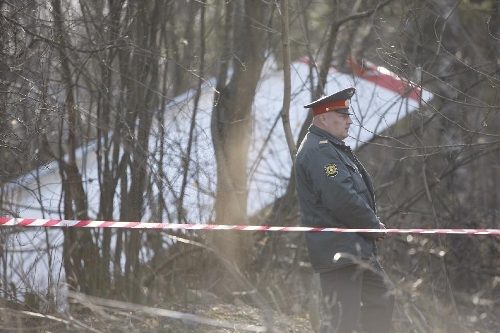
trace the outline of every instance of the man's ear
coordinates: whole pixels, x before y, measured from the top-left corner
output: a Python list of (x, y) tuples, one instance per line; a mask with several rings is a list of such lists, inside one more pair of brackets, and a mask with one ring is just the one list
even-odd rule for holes
[(323, 114), (321, 114), (320, 117), (320, 122), (324, 125), (326, 126), (327, 124), (326, 116)]

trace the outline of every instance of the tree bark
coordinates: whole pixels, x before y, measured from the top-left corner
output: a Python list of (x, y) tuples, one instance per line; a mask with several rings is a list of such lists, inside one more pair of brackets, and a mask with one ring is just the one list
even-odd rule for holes
[[(233, 73), (228, 84), (226, 80), (228, 69), (227, 64), (223, 64), (217, 83), (215, 99), (216, 103), (213, 109), (211, 131), (217, 165), (217, 189), (215, 205), (216, 215), (216, 224), (232, 224), (243, 225), (247, 224), (247, 157), (251, 140), (252, 106), (255, 93), (265, 58), (264, 50), (265, 32), (255, 27), (263, 22), (268, 12), (268, 5), (260, 1), (245, 0), (226, 4), (227, 23), (225, 31), (230, 32), (234, 26), (234, 36), (232, 41), (227, 34), (225, 39), (227, 54), (234, 53), (233, 62)], [(246, 269), (252, 256), (252, 244), (248, 236), (237, 232), (213, 233), (212, 244), (226, 259), (230, 263), (242, 272)]]

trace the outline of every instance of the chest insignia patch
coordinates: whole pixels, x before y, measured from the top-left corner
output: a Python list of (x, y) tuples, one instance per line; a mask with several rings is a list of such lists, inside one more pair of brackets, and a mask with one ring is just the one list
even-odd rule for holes
[(324, 169), (327, 177), (335, 177), (338, 173), (338, 169), (336, 165), (334, 164), (328, 164), (324, 166)]

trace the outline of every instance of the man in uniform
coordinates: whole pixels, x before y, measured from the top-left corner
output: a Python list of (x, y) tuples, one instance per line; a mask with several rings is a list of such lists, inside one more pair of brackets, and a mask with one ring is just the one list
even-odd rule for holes
[[(355, 94), (355, 88), (350, 88), (320, 99), (303, 107), (313, 109), (313, 122), (300, 146), (296, 157), (295, 174), (302, 221), (305, 226), (325, 228), (386, 229), (377, 217), (373, 185), (369, 175), (351, 150), (343, 141), (348, 135), (349, 128), (352, 123), (349, 110), (350, 99)], [(308, 232), (305, 237), (312, 266), (319, 275), (323, 297), (321, 333), (338, 332), (344, 333), (359, 332), (385, 333), (390, 331), (394, 303), (393, 286), (378, 260), (376, 242), (384, 238), (386, 233), (362, 233)]]

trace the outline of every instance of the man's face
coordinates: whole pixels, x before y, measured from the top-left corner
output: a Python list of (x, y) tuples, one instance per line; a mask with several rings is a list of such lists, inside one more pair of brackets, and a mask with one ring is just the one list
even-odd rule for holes
[(350, 115), (339, 113), (335, 111), (331, 111), (320, 115), (322, 117), (321, 122), (325, 130), (337, 138), (343, 140), (348, 137), (349, 126), (353, 123)]

